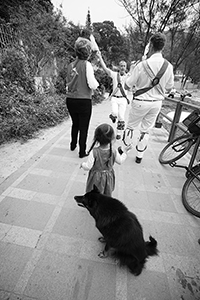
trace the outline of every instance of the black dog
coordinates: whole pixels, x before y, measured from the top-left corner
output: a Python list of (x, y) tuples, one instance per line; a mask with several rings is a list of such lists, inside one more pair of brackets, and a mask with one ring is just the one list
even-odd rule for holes
[(79, 206), (85, 206), (96, 221), (96, 226), (103, 236), (99, 240), (106, 243), (104, 251), (99, 254), (100, 257), (105, 257), (106, 253), (110, 248), (113, 250), (111, 255), (120, 260), (120, 264), (128, 267), (131, 273), (135, 275), (139, 275), (144, 267), (146, 260), (149, 256), (157, 255), (158, 252), (157, 247), (157, 241), (150, 236), (149, 241), (145, 242), (143, 236), (143, 230), (136, 216), (126, 208), (124, 204), (115, 198), (109, 197), (100, 193), (95, 185), (94, 186), (93, 190), (82, 196), (75, 196), (74, 198)]

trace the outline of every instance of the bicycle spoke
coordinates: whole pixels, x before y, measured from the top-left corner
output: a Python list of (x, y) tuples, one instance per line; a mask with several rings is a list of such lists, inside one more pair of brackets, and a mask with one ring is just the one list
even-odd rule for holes
[(187, 146), (188, 145), (188, 141), (184, 141), (180, 142), (176, 142), (172, 147), (172, 150), (178, 153), (178, 152), (182, 152)]
[(169, 164), (179, 159), (187, 153), (188, 152), (193, 143), (193, 139), (191, 137), (191, 135), (182, 135), (184, 136), (177, 137), (174, 141), (170, 142), (164, 147), (159, 156), (159, 159), (160, 163), (165, 164)]

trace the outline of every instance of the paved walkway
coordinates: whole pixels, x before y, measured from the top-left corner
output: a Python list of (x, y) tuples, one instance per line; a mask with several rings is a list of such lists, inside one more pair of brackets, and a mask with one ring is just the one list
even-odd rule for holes
[[(73, 197), (84, 192), (87, 173), (79, 168), (81, 160), (76, 151), (70, 153), (69, 148), (70, 127), (71, 123), (69, 119), (66, 124), (66, 128), (58, 134), (21, 167), (0, 184), (0, 300), (98, 300), (185, 300), (200, 299), (200, 246), (198, 242), (200, 235), (200, 220), (189, 214), (184, 208), (181, 201), (181, 190), (185, 179), (183, 170), (160, 165), (158, 161), (158, 155), (167, 140), (167, 135), (164, 129), (154, 128), (145, 157), (140, 165), (135, 163), (135, 150), (133, 149), (125, 163), (121, 166), (116, 165), (116, 189), (113, 195), (125, 203), (129, 209), (137, 215), (143, 227), (146, 240), (150, 234), (158, 240), (159, 256), (150, 258), (140, 276), (136, 277), (117, 265), (110, 259), (99, 259), (98, 254), (103, 246), (98, 242), (99, 233), (95, 227), (94, 220), (85, 209), (77, 206)], [(110, 122), (108, 116), (111, 104), (105, 101), (94, 107), (89, 136), (89, 142), (91, 142), (95, 126), (103, 122)]]

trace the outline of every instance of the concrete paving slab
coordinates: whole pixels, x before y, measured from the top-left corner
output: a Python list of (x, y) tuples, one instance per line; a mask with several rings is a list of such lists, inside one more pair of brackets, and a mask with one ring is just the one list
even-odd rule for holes
[[(33, 156), (7, 177), (2, 174), (0, 188), (0, 300), (108, 300), (178, 300), (200, 300), (200, 277), (199, 273), (200, 257), (200, 247), (198, 243), (200, 236), (200, 220), (187, 212), (183, 206), (181, 199), (181, 192), (185, 177), (184, 170), (161, 165), (158, 161), (158, 155), (166, 143), (168, 136), (164, 129), (153, 128), (148, 148), (140, 165), (135, 163), (136, 150), (133, 148), (124, 164), (120, 166), (115, 165), (116, 185), (113, 196), (121, 200), (138, 218), (143, 227), (144, 235), (146, 241), (150, 234), (158, 240), (159, 256), (149, 258), (141, 275), (136, 277), (129, 273), (126, 268), (121, 268), (116, 261), (110, 258), (104, 259), (99, 258), (98, 254), (104, 246), (97, 240), (100, 234), (96, 228), (94, 221), (86, 209), (77, 206), (74, 200), (74, 195), (79, 195), (84, 193), (88, 173), (80, 168), (80, 163), (85, 160), (78, 158), (78, 148), (73, 152), (69, 150), (71, 121), (67, 120), (65, 129), (62, 125), (51, 140), (47, 139), (42, 148), (35, 147), (36, 151)], [(101, 104), (94, 106), (88, 140), (88, 148), (92, 141), (94, 130), (100, 123), (105, 122), (110, 124), (115, 128), (108, 117), (110, 110), (110, 102), (105, 101)], [(133, 139), (136, 144), (138, 130)], [(117, 141), (116, 146), (122, 145), (122, 141)]]
[(37, 298), (54, 300), (55, 299), (90, 299), (115, 299), (115, 285), (116, 283), (115, 278), (116, 266), (112, 264), (101, 264), (101, 263), (84, 259), (75, 258), (75, 257), (62, 254), (57, 254), (44, 251), (30, 279), (24, 292), (25, 295)]
[(0, 241), (0, 275), (1, 273), (0, 282), (0, 291), (9, 292), (13, 291), (20, 277), (20, 276), (29, 260), (30, 260), (33, 250), (32, 248), (24, 246), (24, 247), (12, 243), (11, 241), (9, 242), (4, 241), (4, 242)]
[(26, 189), (24, 190), (29, 190), (37, 192), (53, 194), (53, 195), (57, 195), (57, 196), (62, 194), (65, 188), (66, 184), (66, 179), (64, 178), (55, 178), (39, 175), (32, 174), (28, 174), (17, 186), (17, 188)]
[(146, 270), (146, 272), (143, 272), (137, 279), (133, 277), (128, 276), (127, 288), (128, 292), (127, 299), (130, 300), (135, 299), (139, 300), (139, 299), (143, 300), (150, 299), (156, 299), (171, 300), (171, 297), (166, 274), (159, 272)]

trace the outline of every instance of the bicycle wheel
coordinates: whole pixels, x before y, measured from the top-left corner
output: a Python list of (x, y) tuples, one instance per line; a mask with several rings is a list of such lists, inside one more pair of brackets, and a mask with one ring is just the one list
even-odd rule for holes
[(187, 153), (192, 145), (194, 141), (192, 135), (183, 135), (178, 137), (171, 142), (170, 142), (164, 147), (159, 156), (159, 162), (162, 164), (169, 164), (179, 159)]
[(182, 202), (185, 208), (191, 213), (197, 217), (199, 217), (200, 219), (200, 167), (196, 173), (195, 171), (197, 178), (194, 176), (190, 176), (185, 182), (182, 191)]

